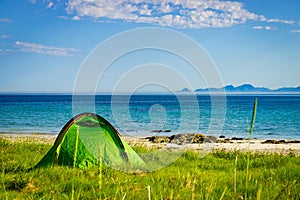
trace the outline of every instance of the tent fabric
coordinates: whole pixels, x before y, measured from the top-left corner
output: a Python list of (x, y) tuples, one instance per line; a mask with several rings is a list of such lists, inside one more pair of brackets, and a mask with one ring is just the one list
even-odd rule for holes
[(97, 114), (91, 113), (82, 113), (71, 119), (62, 129), (56, 139), (52, 147), (36, 166), (36, 168), (39, 167), (48, 166), (53, 167), (57, 165), (83, 168), (87, 168), (102, 163), (111, 167), (121, 169), (127, 169), (132, 168), (137, 169), (144, 166), (145, 164), (141, 157), (124, 141), (116, 129), (106, 120)]

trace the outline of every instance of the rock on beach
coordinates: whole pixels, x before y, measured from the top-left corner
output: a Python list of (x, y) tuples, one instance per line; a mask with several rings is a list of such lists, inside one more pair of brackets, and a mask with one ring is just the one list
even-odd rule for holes
[(147, 140), (152, 142), (155, 143), (169, 143), (181, 145), (183, 144), (202, 143), (215, 143), (217, 142), (217, 138), (214, 136), (207, 136), (204, 134), (198, 133), (194, 133), (196, 134), (179, 134), (168, 136), (151, 136), (146, 138)]

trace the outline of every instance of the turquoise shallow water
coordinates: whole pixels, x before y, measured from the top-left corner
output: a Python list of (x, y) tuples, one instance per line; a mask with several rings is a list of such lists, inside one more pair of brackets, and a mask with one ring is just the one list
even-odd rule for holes
[[(258, 102), (257, 115), (253, 135), (252, 137), (264, 139), (300, 139), (300, 95), (228, 95), (225, 99), (219, 98), (214, 99), (207, 95), (200, 95), (195, 98), (187, 95), (183, 96), (165, 95), (145, 95), (121, 96), (99, 95), (95, 97), (95, 112), (110, 121), (121, 133), (129, 135), (150, 135), (159, 134), (153, 130), (162, 130), (161, 134), (169, 135), (176, 133), (190, 133), (199, 132), (217, 136), (224, 135), (227, 137), (248, 137), (248, 131), (250, 124), (254, 99), (258, 96)], [(64, 125), (73, 115), (78, 114), (78, 111), (72, 110), (72, 95), (0, 95), (0, 132), (25, 133), (48, 133), (57, 134)], [(91, 111), (85, 105), (84, 101), (81, 102), (79, 112)], [(212, 111), (212, 105), (216, 109)]]

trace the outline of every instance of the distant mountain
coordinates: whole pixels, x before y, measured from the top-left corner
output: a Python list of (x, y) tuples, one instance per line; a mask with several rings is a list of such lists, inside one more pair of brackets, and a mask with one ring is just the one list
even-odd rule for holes
[(254, 87), (253, 85), (249, 84), (245, 84), (235, 87), (232, 85), (228, 85), (224, 87), (220, 88), (203, 88), (197, 89), (193, 92), (201, 93), (212, 92), (220, 92), (224, 91), (227, 92), (246, 93), (300, 93), (300, 86), (296, 87), (287, 87), (279, 88), (274, 90), (264, 87)]
[(191, 90), (187, 88), (184, 88), (179, 91), (177, 92), (191, 92)]
[(300, 92), (300, 86), (295, 88), (289, 87), (285, 87), (274, 90), (277, 92)]

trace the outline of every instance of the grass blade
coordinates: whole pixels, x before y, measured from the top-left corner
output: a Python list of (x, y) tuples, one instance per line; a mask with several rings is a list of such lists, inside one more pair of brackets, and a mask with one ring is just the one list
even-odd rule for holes
[(254, 102), (253, 110), (252, 115), (251, 125), (250, 125), (248, 141), (248, 146), (247, 163), (246, 172), (245, 189), (245, 200), (247, 199), (248, 182), (249, 177), (249, 173), (250, 157), (250, 142), (254, 126), (256, 116), (256, 112), (257, 108), (258, 98), (256, 98)]

